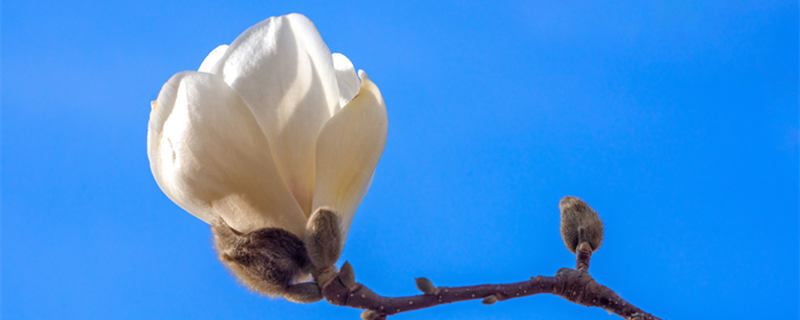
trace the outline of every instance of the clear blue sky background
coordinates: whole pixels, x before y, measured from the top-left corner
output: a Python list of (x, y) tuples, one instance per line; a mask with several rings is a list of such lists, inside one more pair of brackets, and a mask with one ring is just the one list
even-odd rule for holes
[[(215, 258), (207, 226), (169, 201), (153, 181), (146, 156), (146, 133), (151, 101), (172, 73), (197, 68), (207, 52), (267, 17), (299, 11), (313, 20), (331, 49), (345, 54), (378, 84), (386, 100), (390, 125), (388, 142), (372, 186), (356, 216), (343, 257), (354, 265), (357, 279), (385, 295), (416, 294), (412, 278), (425, 275), (441, 286), (520, 281), (537, 274), (550, 275), (575, 262), (558, 237), (558, 200), (566, 194), (585, 198), (606, 222), (606, 240), (592, 260), (592, 275), (638, 306), (668, 319), (798, 318), (798, 5), (796, 1), (630, 1), (561, 3), (524, 1), (488, 1), (484, 4), (431, 1), (347, 4), (333, 1), (270, 3), (263, 1), (174, 2), (6, 1), (2, 5), (2, 319), (356, 319), (360, 311), (321, 303), (302, 305), (260, 297), (241, 288)], [(475, 300), (401, 315), (393, 319), (618, 319), (604, 311), (575, 305), (555, 296), (541, 295), (484, 306)]]

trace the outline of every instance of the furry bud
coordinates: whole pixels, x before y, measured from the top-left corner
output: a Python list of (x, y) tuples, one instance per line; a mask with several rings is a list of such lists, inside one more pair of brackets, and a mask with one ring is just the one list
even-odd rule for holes
[(316, 283), (293, 283), (294, 280), (307, 274), (310, 269), (311, 265), (302, 241), (295, 235), (285, 230), (278, 228), (269, 228), (259, 229), (246, 234), (238, 232), (220, 219), (212, 223), (212, 230), (219, 260), (228, 267), (241, 282), (254, 291), (271, 296), (281, 296), (291, 301), (305, 303), (318, 301), (322, 299), (320, 288)]
[(348, 262), (346, 261), (342, 266), (340, 269), (339, 273), (339, 277), (342, 282), (345, 286), (349, 287), (355, 284), (355, 280), (354, 271), (352, 265)]
[(321, 269), (331, 266), (338, 260), (342, 250), (342, 242), (338, 216), (334, 212), (327, 208), (318, 208), (311, 216), (306, 226), (305, 237), (305, 243), (308, 254), (314, 266)]
[(383, 316), (375, 311), (371, 310), (366, 310), (361, 313), (361, 319), (364, 320), (374, 320), (385, 319), (385, 316)]
[(603, 237), (603, 225), (597, 213), (585, 202), (577, 197), (566, 196), (559, 202), (559, 207), (561, 214), (561, 221), (560, 232), (565, 245), (570, 252), (575, 253), (577, 246), (583, 242), (587, 242), (591, 248), (591, 251), (595, 251), (600, 247)]
[(482, 303), (486, 305), (490, 305), (496, 303), (498, 300), (496, 296), (495, 295), (491, 295), (486, 297), (482, 300)]
[(418, 289), (422, 292), (426, 294), (437, 294), (438, 290), (433, 284), (430, 280), (424, 277), (420, 277), (415, 279), (416, 285)]

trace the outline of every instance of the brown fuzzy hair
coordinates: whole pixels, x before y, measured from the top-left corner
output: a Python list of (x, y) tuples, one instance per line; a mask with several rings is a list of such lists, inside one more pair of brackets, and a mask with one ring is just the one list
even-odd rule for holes
[(587, 203), (578, 198), (570, 196), (566, 196), (559, 202), (559, 208), (561, 212), (561, 225), (560, 227), (561, 235), (565, 245), (570, 252), (574, 253), (578, 245), (582, 242), (587, 242), (591, 247), (591, 251), (596, 251), (601, 245), (603, 238), (603, 224), (598, 215)]
[(271, 296), (281, 296), (289, 300), (297, 302), (313, 302), (322, 299), (319, 287), (316, 283), (312, 282), (293, 284), (294, 280), (312, 270), (312, 266), (303, 242), (295, 235), (285, 230), (278, 228), (265, 228), (246, 233), (239, 233), (220, 219), (211, 224), (214, 241), (219, 260), (246, 286), (259, 293)]

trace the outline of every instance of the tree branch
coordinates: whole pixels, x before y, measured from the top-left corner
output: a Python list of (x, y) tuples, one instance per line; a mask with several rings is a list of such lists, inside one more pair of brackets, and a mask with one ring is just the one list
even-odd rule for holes
[(576, 248), (576, 270), (588, 272), (589, 264), (591, 257), (593, 251), (588, 243), (589, 242), (583, 242)]
[(483, 299), (484, 304), (543, 293), (547, 293), (557, 295), (567, 300), (589, 307), (599, 307), (627, 319), (646, 320), (660, 319), (645, 312), (624, 300), (612, 290), (596, 282), (587, 272), (592, 250), (582, 250), (580, 245), (576, 253), (576, 269), (562, 268), (553, 277), (537, 276), (525, 281), (506, 284), (492, 284), (458, 287), (434, 287), (430, 281), (424, 278), (417, 279), (417, 286), (425, 294), (405, 297), (385, 297), (377, 294), (362, 284), (355, 282), (353, 270), (349, 263), (345, 262), (338, 274), (323, 281), (322, 292), (326, 300), (334, 305), (345, 306), (367, 310), (362, 314), (362, 318), (371, 320), (382, 319), (389, 315), (461, 301)]
[(561, 214), (561, 235), (565, 245), (576, 257), (576, 269), (562, 268), (553, 276), (536, 276), (527, 281), (505, 284), (492, 284), (458, 287), (437, 287), (427, 278), (416, 278), (417, 288), (424, 294), (405, 297), (385, 297), (377, 294), (362, 284), (356, 282), (352, 267), (347, 261), (338, 272), (333, 265), (314, 276), (321, 288), (323, 297), (331, 304), (363, 309), (362, 318), (366, 320), (384, 319), (389, 315), (461, 301), (482, 299), (484, 304), (492, 304), (498, 301), (545, 293), (557, 295), (569, 301), (589, 307), (599, 307), (626, 319), (645, 320), (661, 320), (651, 314), (647, 313), (624, 300), (612, 290), (594, 280), (588, 271), (592, 254), (601, 244), (603, 236), (603, 225), (597, 213), (581, 199), (567, 195), (558, 203)]

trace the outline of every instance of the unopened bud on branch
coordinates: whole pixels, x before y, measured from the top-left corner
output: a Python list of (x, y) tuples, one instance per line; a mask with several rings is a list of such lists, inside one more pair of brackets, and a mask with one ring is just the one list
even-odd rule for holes
[(559, 207), (561, 214), (561, 221), (560, 232), (565, 245), (570, 252), (574, 253), (579, 244), (585, 242), (589, 244), (591, 251), (595, 251), (600, 247), (603, 237), (603, 225), (597, 213), (585, 202), (577, 197), (566, 196), (559, 202)]
[(382, 315), (372, 310), (366, 310), (361, 313), (361, 319), (364, 320), (373, 320), (386, 319)]
[(346, 261), (342, 266), (340, 269), (339, 273), (339, 277), (342, 282), (345, 286), (349, 287), (355, 284), (355, 280), (354, 271), (352, 265), (348, 262)]
[(342, 248), (341, 233), (339, 229), (339, 219), (335, 213), (329, 209), (323, 207), (314, 212), (307, 223), (305, 234), (305, 243), (308, 254), (311, 261), (317, 268), (322, 269), (333, 265), (338, 259), (341, 253)]
[(438, 292), (437, 288), (436, 288), (430, 280), (424, 277), (420, 277), (415, 279), (416, 285), (418, 289), (422, 292), (426, 294), (437, 294)]

